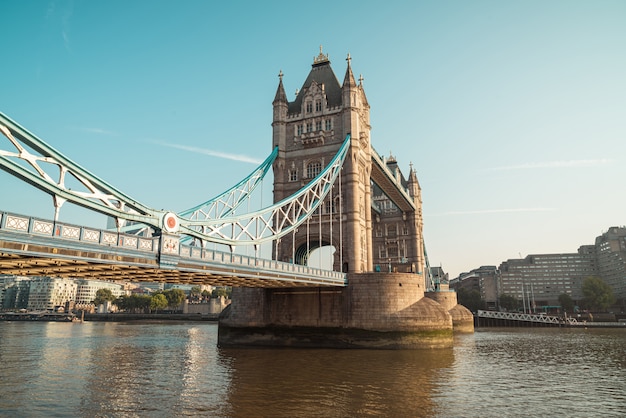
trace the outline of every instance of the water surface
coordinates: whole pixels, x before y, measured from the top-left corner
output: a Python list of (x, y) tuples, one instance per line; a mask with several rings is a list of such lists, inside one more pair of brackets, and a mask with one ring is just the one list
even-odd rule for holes
[(474, 334), (455, 337), (455, 347), (450, 349), (393, 351), (387, 350), (217, 349), (217, 325), (213, 323), (54, 323), (0, 322), (0, 417), (161, 417), (184, 416), (224, 417), (542, 417), (550, 416), (626, 417), (626, 331), (621, 329), (578, 329), (538, 328), (480, 329)]

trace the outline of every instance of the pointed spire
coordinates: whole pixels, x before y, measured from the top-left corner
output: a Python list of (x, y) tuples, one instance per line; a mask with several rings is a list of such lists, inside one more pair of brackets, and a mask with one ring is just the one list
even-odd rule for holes
[(348, 86), (352, 87), (356, 87), (356, 83), (354, 77), (351, 67), (351, 57), (349, 53), (348, 54), (346, 60), (348, 64), (342, 88)]
[(407, 185), (409, 189), (409, 195), (415, 197), (420, 200), (420, 192), (421, 188), (413, 165), (411, 161), (410, 165), (409, 176), (408, 175)]
[(279, 79), (279, 85), (275, 96), (274, 103), (278, 102), (282, 102), (286, 103), (288, 102), (286, 94), (284, 88), (282, 78), (283, 80), (283, 74), (281, 69), (278, 75)]
[(413, 181), (417, 182), (417, 178), (415, 170), (411, 161), (410, 163), (409, 178), (409, 182), (413, 182)]

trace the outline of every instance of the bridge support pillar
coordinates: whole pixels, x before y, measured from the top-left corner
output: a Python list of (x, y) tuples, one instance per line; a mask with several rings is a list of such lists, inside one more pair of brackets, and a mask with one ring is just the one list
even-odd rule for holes
[[(324, 287), (316, 288), (263, 289), (233, 288), (232, 304), (224, 310), (219, 321), (218, 346), (281, 346), (327, 348), (367, 348), (390, 349), (438, 348), (453, 346), (453, 315), (441, 304), (430, 298), (424, 296), (424, 284), (421, 276), (407, 273), (353, 273), (348, 276), (349, 285), (345, 288)], [(456, 300), (453, 309), (457, 309)]]
[(159, 264), (160, 268), (165, 269), (172, 269), (176, 267), (178, 263), (179, 259), (180, 247), (180, 236), (173, 234), (168, 234), (163, 232), (160, 238), (159, 251)]

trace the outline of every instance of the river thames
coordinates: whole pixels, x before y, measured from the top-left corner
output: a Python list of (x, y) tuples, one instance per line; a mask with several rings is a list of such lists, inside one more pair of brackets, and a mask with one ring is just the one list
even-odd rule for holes
[(204, 322), (126, 323), (97, 322), (75, 323), (0, 322), (0, 417), (164, 417), (187, 416), (220, 417), (470, 417), (621, 417), (626, 416), (626, 331), (622, 329), (482, 328), (473, 334), (457, 336), (452, 349), (403, 351), (279, 349), (221, 349), (217, 347), (217, 324)]

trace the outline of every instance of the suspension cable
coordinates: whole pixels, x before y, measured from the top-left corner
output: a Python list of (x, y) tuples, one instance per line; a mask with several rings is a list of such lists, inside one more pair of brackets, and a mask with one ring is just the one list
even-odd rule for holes
[[(322, 226), (323, 210), (324, 204), (323, 204), (319, 206), (318, 225), (319, 225), (318, 242), (319, 265), (320, 269), (321, 268), (321, 264), (322, 234)], [(330, 192), (329, 195), (331, 194)]]
[(339, 220), (340, 248), (340, 271), (343, 272), (343, 228), (342, 224), (343, 224), (342, 220), (343, 216), (343, 199), (342, 188), (343, 170), (343, 166), (340, 170), (339, 179), (339, 204), (340, 208), (339, 215)]

